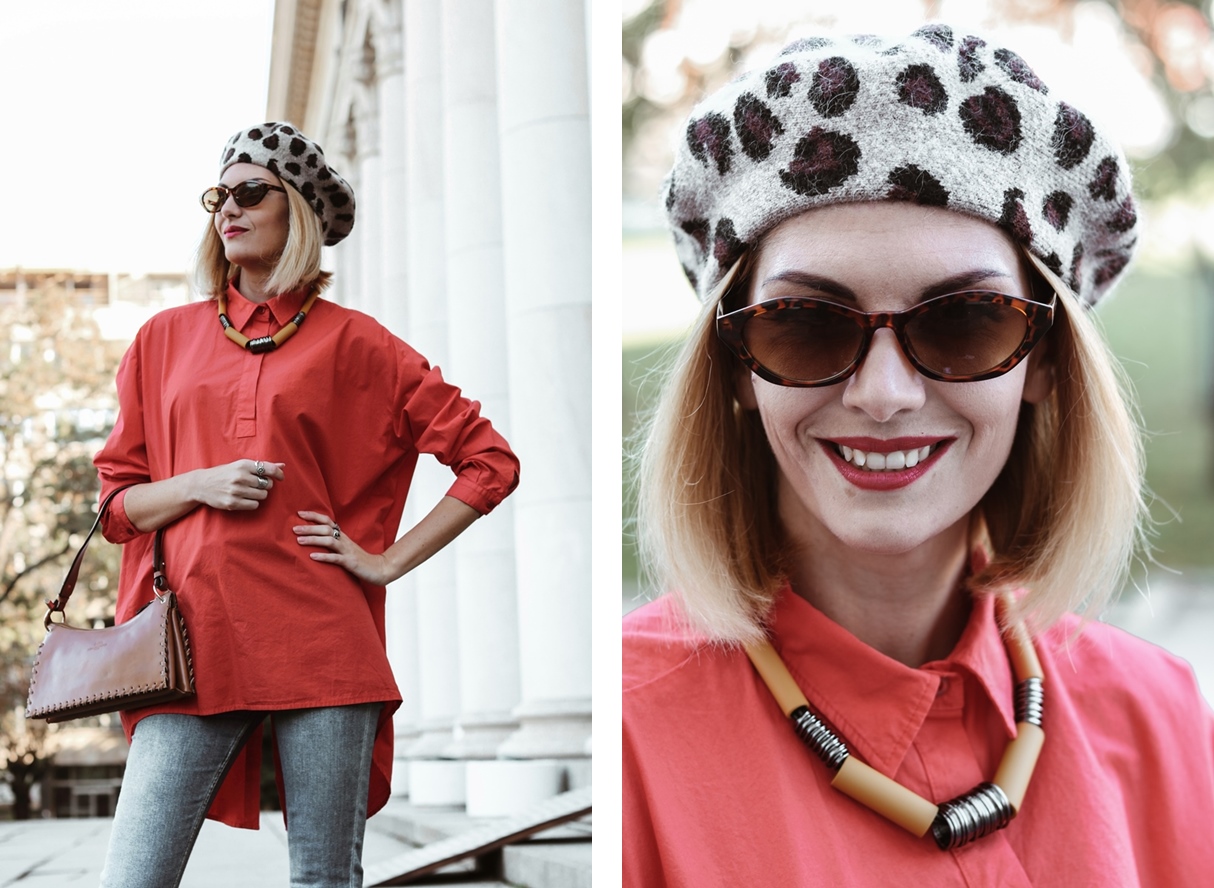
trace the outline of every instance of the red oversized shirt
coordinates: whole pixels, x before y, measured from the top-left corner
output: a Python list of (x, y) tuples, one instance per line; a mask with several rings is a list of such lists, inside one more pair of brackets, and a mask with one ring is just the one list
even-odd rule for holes
[[(1001, 886), (1102, 886), (1205, 886), (1214, 881), (1214, 720), (1185, 662), (1107, 625), (1068, 618), (1035, 641), (1045, 672), (1045, 745), (1020, 812), (1007, 828), (954, 851), (940, 851), (930, 836), (917, 838), (829, 786), (832, 772), (803, 745), (742, 650), (686, 641), (673, 624), (670, 599), (660, 599), (624, 619), (623, 882), (629, 888), (729, 886)], [(862, 760), (928, 799), (941, 803), (991, 779), (1014, 730), (1013, 677), (988, 596), (976, 601), (967, 629), (950, 657), (914, 669), (886, 658), (787, 589), (776, 605), (772, 624), (774, 645), (808, 699)]]
[[(141, 718), (157, 712), (208, 714), (240, 710), (276, 710), (382, 702), (369, 791), (369, 814), (381, 808), (390, 793), (393, 714), (401, 700), (385, 653), (384, 588), (367, 584), (337, 566), (314, 561), (292, 532), (301, 509), (331, 514), (348, 536), (370, 552), (381, 552), (394, 543), (419, 453), (432, 453), (457, 475), (449, 494), (485, 514), (515, 489), (519, 464), (506, 442), (470, 402), (418, 353), (366, 315), (319, 299), (296, 334), (275, 351), (253, 355), (224, 337), (212, 300), (159, 312), (140, 330), (117, 371), (120, 417), (96, 460), (104, 497), (117, 486), (158, 480), (244, 458), (285, 463), (284, 476), (256, 511), (223, 511), (201, 506), (168, 527), (164, 536), (167, 573), (190, 634), (197, 693), (191, 700), (122, 713), (128, 738)], [(141, 534), (125, 515), (124, 493), (115, 498), (102, 529), (107, 539), (124, 544), (116, 618), (123, 623), (151, 598), (151, 534)], [(208, 815), (233, 825), (258, 828), (260, 744), (255, 736), (227, 777)], [(297, 313), (307, 293), (284, 294), (258, 306), (229, 287), (229, 316), (235, 328), (252, 338), (276, 332)]]

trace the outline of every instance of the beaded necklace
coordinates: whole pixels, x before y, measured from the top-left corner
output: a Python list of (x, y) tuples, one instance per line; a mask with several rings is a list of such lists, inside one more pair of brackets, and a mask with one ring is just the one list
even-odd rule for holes
[(747, 654), (784, 713), (791, 719), (798, 737), (835, 773), (832, 786), (921, 838), (929, 829), (941, 850), (954, 849), (1006, 826), (1019, 811), (1045, 737), (1041, 726), (1044, 704), (1042, 667), (1025, 627), (1017, 622), (1004, 635), (1017, 684), (1015, 696), (1017, 735), (1007, 746), (993, 780), (978, 785), (973, 790), (937, 806), (853, 757), (842, 740), (809, 708), (808, 701), (769, 641), (747, 646)]
[(296, 332), (317, 300), (319, 293), (319, 289), (313, 289), (298, 313), (275, 334), (251, 339), (245, 336), (234, 327), (227, 315), (227, 303), (226, 294), (220, 294), (217, 299), (218, 316), (225, 335), (239, 346), (255, 354), (271, 351), (279, 347)]

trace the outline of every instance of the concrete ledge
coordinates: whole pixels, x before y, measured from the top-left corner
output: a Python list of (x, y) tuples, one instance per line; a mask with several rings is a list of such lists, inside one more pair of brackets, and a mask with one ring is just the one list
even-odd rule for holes
[[(553, 828), (517, 844), (506, 847), (500, 854), (504, 872), (496, 876), (518, 888), (579, 888), (591, 885), (591, 862), (592, 830), (590, 818)], [(368, 820), (368, 830), (417, 846), (429, 844), (476, 828), (503, 818), (471, 818), (462, 807), (452, 806), (439, 807), (417, 806), (404, 799), (392, 798), (382, 810)]]
[(468, 761), (466, 776), (466, 811), (470, 817), (501, 817), (518, 815), (535, 803), (554, 796), (560, 792), (565, 769), (556, 760), (538, 761), (519, 761), (493, 760), (489, 761)]
[(410, 789), (410, 798), (414, 805), (437, 806), (463, 805), (465, 798), (465, 783), (466, 763), (462, 761), (438, 760), (410, 760), (408, 781)]
[(508, 884), (539, 888), (591, 888), (590, 842), (545, 842), (533, 841), (503, 848), (503, 878)]

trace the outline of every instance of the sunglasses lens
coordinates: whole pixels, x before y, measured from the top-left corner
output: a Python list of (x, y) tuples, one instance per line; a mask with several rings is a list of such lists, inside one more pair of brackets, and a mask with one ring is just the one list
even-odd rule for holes
[(247, 181), (234, 186), (231, 190), (232, 195), (237, 205), (241, 207), (250, 207), (259, 203), (268, 192), (269, 187), (266, 183)]
[(208, 212), (213, 213), (218, 212), (227, 198), (227, 191), (220, 187), (213, 187), (206, 190), (201, 197), (201, 203)]
[(744, 327), (743, 340), (747, 349), (757, 362), (775, 374), (791, 382), (812, 383), (828, 379), (844, 371), (856, 359), (863, 344), (864, 336), (862, 328), (852, 319), (820, 304), (809, 302), (798, 305), (786, 306), (752, 316)]
[(915, 358), (925, 367), (944, 376), (969, 377), (984, 373), (998, 366), (1017, 351), (1024, 342), (1028, 331), (1027, 317), (1014, 306), (987, 301), (956, 301), (942, 300), (909, 321), (905, 331)]

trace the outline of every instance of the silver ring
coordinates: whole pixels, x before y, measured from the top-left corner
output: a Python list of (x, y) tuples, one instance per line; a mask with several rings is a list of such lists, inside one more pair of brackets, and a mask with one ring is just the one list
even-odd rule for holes
[(255, 474), (259, 476), (259, 478), (265, 478), (266, 473), (264, 465), (262, 461), (259, 460), (255, 462)]
[(340, 529), (337, 525), (333, 525), (332, 535), (335, 540), (341, 540), (341, 533)]
[(257, 479), (259, 489), (265, 490), (269, 488), (269, 480), (263, 476), (259, 476)]

